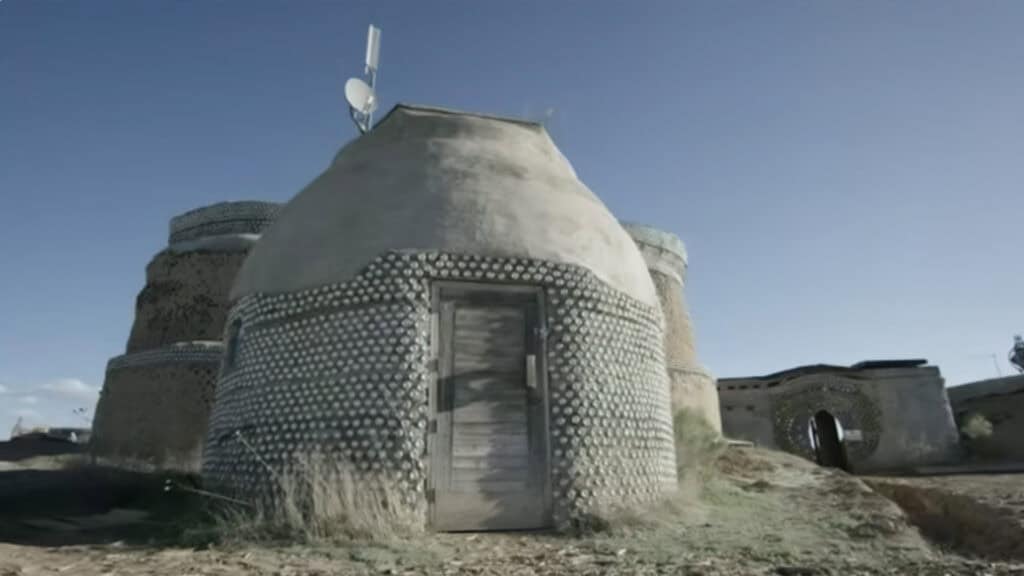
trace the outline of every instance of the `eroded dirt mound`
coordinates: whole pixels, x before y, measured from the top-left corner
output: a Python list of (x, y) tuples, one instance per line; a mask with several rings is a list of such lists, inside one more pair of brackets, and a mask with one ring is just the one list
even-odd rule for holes
[(886, 565), (926, 564), (939, 560), (931, 548), (896, 505), (873, 491), (857, 478), (837, 470), (825, 469), (794, 455), (761, 449), (736, 447), (728, 449), (717, 462), (718, 475), (712, 477), (690, 507), (682, 511), (682, 526), (688, 549), (700, 549), (754, 566), (761, 564), (810, 567), (826, 566), (864, 569), (885, 569)]
[(1011, 560), (1024, 561), (1024, 475), (1001, 475), (994, 477), (953, 476), (938, 478), (868, 479), (867, 484), (899, 505), (924, 535), (941, 546), (962, 554), (995, 560)]

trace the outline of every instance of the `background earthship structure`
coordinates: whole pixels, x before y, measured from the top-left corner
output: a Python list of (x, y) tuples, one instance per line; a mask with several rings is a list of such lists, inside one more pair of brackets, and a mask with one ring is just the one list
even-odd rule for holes
[(146, 284), (136, 299), (135, 316), (125, 353), (108, 361), (104, 385), (96, 407), (90, 448), (95, 456), (191, 473), (198, 470), (214, 388), (223, 352), (222, 337), (229, 306), (228, 295), (236, 274), (250, 248), (277, 214), (279, 204), (249, 201), (220, 203), (183, 213), (170, 221), (169, 245), (155, 256), (146, 268)]
[(961, 457), (958, 432), (939, 370), (922, 360), (864, 361), (849, 367), (824, 365), (804, 366), (760, 377), (724, 378), (718, 381), (724, 430), (727, 437), (751, 441), (758, 445), (798, 454), (825, 466), (836, 467), (859, 473), (904, 470), (922, 466), (956, 463)]
[[(174, 219), (171, 246), (151, 263), (126, 356), (112, 359), (97, 412), (94, 451), (104, 454), (158, 457), (180, 469), (193, 470), (200, 453), (205, 484), (256, 501), (277, 497), (276, 477), (307, 455), (328, 455), (360, 473), (387, 477), (426, 524), (437, 530), (538, 528), (566, 523), (605, 503), (640, 503), (654, 500), (677, 483), (672, 414), (685, 407), (721, 430), (714, 378), (698, 363), (683, 292), (687, 262), (684, 244), (672, 234), (632, 223), (624, 227), (580, 180), (541, 125), (518, 120), (399, 104), (370, 131), (343, 147), (325, 171), (283, 207), (242, 203), (233, 212), (221, 204)], [(204, 280), (185, 297), (161, 283), (181, 284), (182, 258), (197, 262)], [(124, 414), (122, 406), (148, 405), (141, 414)], [(152, 316), (183, 319), (159, 322), (155, 335)]]

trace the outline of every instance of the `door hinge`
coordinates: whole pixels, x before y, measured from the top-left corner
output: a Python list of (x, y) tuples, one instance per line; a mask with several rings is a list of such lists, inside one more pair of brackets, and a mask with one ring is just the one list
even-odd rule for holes
[(436, 434), (438, 429), (438, 423), (436, 419), (433, 419), (429, 421), (428, 426), (428, 433), (432, 434)]
[(428, 503), (434, 503), (436, 498), (436, 493), (435, 489), (429, 487), (426, 491), (426, 499)]
[(437, 358), (433, 358), (428, 361), (428, 370), (434, 373), (439, 373), (439, 361)]

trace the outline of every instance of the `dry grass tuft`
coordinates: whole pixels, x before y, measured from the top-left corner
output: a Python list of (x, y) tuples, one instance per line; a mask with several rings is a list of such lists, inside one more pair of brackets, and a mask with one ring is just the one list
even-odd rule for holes
[(751, 449), (734, 449), (726, 449), (715, 463), (715, 468), (719, 473), (730, 476), (759, 476), (764, 473), (770, 473), (776, 471), (776, 466), (764, 458), (753, 457)]
[(395, 481), (384, 474), (356, 471), (350, 463), (322, 455), (299, 455), (282, 471), (274, 473), (273, 499), (249, 508), (229, 507), (216, 514), (217, 531), (232, 541), (284, 540), (309, 544), (352, 541), (388, 543), (411, 537), (424, 531), (425, 514), (421, 504), (405, 497)]

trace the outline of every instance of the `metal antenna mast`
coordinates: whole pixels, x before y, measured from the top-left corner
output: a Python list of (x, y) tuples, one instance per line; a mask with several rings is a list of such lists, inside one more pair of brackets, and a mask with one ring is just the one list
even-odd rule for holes
[(1009, 361), (1019, 373), (1024, 373), (1024, 338), (1019, 334), (1014, 336), (1014, 344), (1009, 354)]
[(350, 115), (360, 132), (366, 134), (372, 127), (373, 113), (378, 106), (375, 89), (379, 59), (381, 30), (371, 24), (368, 31), (366, 55), (364, 72), (369, 78), (369, 84), (360, 78), (350, 78), (345, 84), (345, 95), (349, 105)]
[[(371, 24), (368, 30), (365, 69), (365, 73), (369, 74), (371, 91), (375, 96), (376, 86), (377, 72), (379, 60), (381, 33), (380, 29)], [(373, 110), (370, 110), (367, 117), (367, 127), (372, 126)]]

